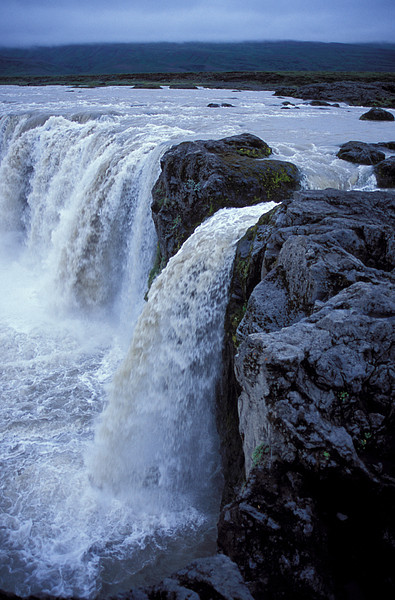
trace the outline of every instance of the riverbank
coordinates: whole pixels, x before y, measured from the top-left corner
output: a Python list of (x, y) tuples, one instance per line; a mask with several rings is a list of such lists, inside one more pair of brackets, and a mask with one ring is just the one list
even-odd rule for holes
[(0, 85), (37, 86), (59, 85), (80, 88), (88, 88), (112, 86), (128, 86), (138, 89), (159, 89), (165, 85), (173, 89), (193, 89), (199, 87), (205, 87), (214, 89), (251, 90), (273, 91), (277, 95), (283, 95), (314, 100), (328, 100), (362, 106), (374, 106), (389, 108), (395, 108), (395, 73), (307, 71), (292, 71), (272, 72), (256, 71), (252, 72), (242, 71), (230, 72), (168, 73), (105, 74), (99, 75), (25, 76), (0, 76)]

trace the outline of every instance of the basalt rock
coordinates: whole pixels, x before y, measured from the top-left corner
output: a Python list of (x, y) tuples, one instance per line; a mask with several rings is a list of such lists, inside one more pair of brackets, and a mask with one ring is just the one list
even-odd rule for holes
[(374, 169), (378, 187), (383, 188), (395, 188), (395, 157), (392, 156), (376, 165)]
[(386, 121), (394, 121), (395, 119), (394, 115), (388, 111), (384, 110), (381, 108), (373, 108), (360, 116), (360, 120)]
[[(236, 256), (227, 322), (228, 340), (232, 334), (236, 349), (235, 367), (239, 393), (239, 426), (247, 478), (236, 498), (222, 509), (219, 525), (218, 547), (238, 564), (254, 598), (314, 600), (388, 598), (394, 595), (395, 519), (392, 508), (395, 502), (395, 379), (394, 360), (395, 324), (395, 194), (383, 192), (346, 192), (327, 190), (319, 192), (300, 192), (266, 215), (241, 240)], [(230, 316), (241, 304), (244, 315), (236, 332)]]
[(374, 145), (357, 141), (349, 141), (341, 146), (337, 154), (337, 157), (343, 160), (354, 163), (366, 165), (374, 165), (385, 159), (385, 153), (380, 150)]
[(152, 191), (153, 198), (152, 213), (158, 236), (160, 252), (163, 266), (202, 221), (219, 209), (225, 207), (240, 207), (268, 201), (282, 200), (300, 187), (300, 175), (296, 166), (291, 163), (273, 160), (264, 160), (272, 153), (267, 143), (248, 133), (215, 141), (184, 142), (166, 152), (161, 161), (161, 173)]

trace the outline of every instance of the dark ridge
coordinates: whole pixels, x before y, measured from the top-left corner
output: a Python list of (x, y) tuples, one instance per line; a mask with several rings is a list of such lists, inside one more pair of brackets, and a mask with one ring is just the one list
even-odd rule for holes
[(123, 73), (166, 73), (248, 71), (330, 71), (395, 72), (395, 44), (353, 44), (286, 41), (270, 42), (209, 43), (199, 42), (175, 43), (129, 43), (68, 45), (47, 47), (13, 48), (0, 47), (0, 77), (28, 76), (33, 77), (42, 76), (118, 74)]

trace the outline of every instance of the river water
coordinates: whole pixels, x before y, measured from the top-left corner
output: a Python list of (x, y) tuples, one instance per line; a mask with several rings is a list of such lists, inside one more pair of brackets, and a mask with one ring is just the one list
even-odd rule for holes
[[(249, 131), (263, 138), (274, 150), (273, 158), (289, 159), (300, 167), (306, 188), (376, 189), (372, 168), (353, 165), (335, 158), (339, 144), (352, 139), (373, 142), (393, 139), (391, 124), (358, 121), (365, 109), (357, 107), (319, 108), (302, 104), (284, 111), (281, 99), (267, 92), (114, 88), (78, 89), (57, 86), (24, 88), (0, 87), (0, 528), (0, 588), (22, 595), (47, 594), (88, 598), (107, 596), (141, 583), (154, 582), (196, 557), (213, 553), (222, 482), (214, 417), (214, 391), (221, 353), (222, 329), (231, 265), (237, 240), (270, 205), (220, 211), (196, 231), (153, 284), (146, 303), (147, 278), (155, 255), (156, 237), (150, 214), (151, 189), (158, 174), (160, 155), (171, 145), (184, 140), (217, 138)], [(207, 108), (209, 102), (232, 103), (233, 107)]]

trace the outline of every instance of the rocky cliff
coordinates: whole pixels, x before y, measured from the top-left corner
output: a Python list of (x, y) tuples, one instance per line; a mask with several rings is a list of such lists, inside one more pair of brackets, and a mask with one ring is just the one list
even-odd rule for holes
[[(239, 390), (239, 427), (246, 469), (246, 482), (234, 501), (223, 508), (219, 525), (219, 547), (237, 563), (255, 598), (367, 598), (375, 594), (388, 599), (394, 591), (393, 570), (395, 556), (393, 510), (395, 499), (394, 458), (394, 377), (395, 289), (393, 270), (395, 263), (395, 194), (381, 193), (325, 191), (297, 193), (261, 221), (239, 244), (228, 316), (228, 342), (237, 345), (234, 362)], [(245, 313), (235, 333), (232, 321), (236, 307), (247, 302)]]

